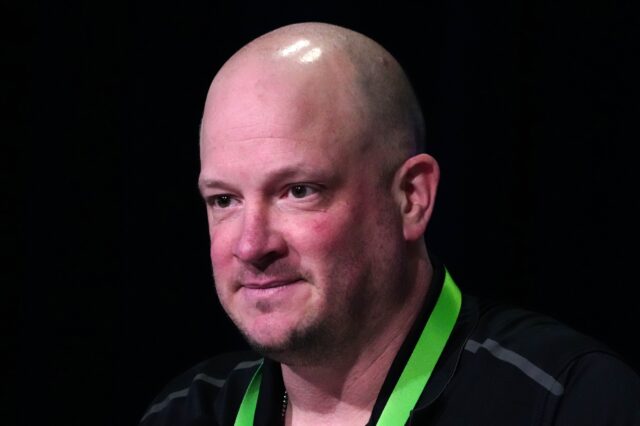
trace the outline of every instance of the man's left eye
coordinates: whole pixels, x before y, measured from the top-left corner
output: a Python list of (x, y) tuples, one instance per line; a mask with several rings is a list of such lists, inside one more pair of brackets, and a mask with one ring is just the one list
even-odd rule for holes
[(289, 194), (295, 198), (304, 198), (309, 196), (317, 192), (317, 189), (312, 187), (308, 185), (301, 184), (297, 184), (289, 187)]

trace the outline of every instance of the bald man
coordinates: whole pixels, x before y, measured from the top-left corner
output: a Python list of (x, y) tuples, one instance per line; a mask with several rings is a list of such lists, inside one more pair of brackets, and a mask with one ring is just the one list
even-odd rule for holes
[(228, 60), (211, 83), (203, 114), (200, 144), (201, 169), (199, 187), (206, 203), (215, 286), (221, 304), (251, 346), (252, 352), (224, 355), (206, 361), (179, 377), (158, 396), (142, 419), (142, 425), (404, 425), (639, 424), (640, 379), (604, 346), (550, 319), (524, 311), (492, 305), (461, 293), (446, 268), (429, 257), (423, 238), (433, 210), (439, 178), (438, 162), (423, 152), (424, 123), (416, 97), (398, 62), (376, 42), (356, 32), (327, 24), (309, 23), (282, 27), (249, 43)]

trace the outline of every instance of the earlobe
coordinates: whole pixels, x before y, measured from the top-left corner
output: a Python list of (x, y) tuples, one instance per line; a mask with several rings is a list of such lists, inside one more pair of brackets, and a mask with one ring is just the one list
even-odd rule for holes
[(422, 238), (431, 216), (436, 195), (439, 178), (439, 166), (434, 158), (426, 154), (420, 154), (410, 158), (401, 166), (396, 175), (396, 183), (395, 187), (399, 198), (403, 225), (404, 236), (407, 241), (415, 241)]

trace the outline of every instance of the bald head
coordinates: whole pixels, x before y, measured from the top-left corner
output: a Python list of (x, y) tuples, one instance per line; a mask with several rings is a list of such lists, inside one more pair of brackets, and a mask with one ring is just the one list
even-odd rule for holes
[[(362, 34), (333, 25), (318, 23), (304, 23), (282, 27), (255, 39), (241, 49), (226, 62), (213, 81), (208, 95), (204, 113), (202, 135), (203, 140), (214, 137), (209, 130), (209, 122), (216, 119), (221, 109), (237, 98), (239, 93), (256, 92), (255, 103), (268, 102), (277, 110), (279, 103), (273, 100), (288, 97), (293, 109), (277, 111), (273, 114), (298, 114), (299, 126), (309, 125), (311, 118), (323, 113), (319, 108), (327, 108), (329, 113), (339, 112), (342, 123), (336, 123), (336, 129), (355, 132), (351, 141), (359, 151), (378, 152), (388, 166), (395, 168), (410, 156), (421, 151), (424, 138), (424, 125), (421, 110), (408, 80), (399, 64), (382, 46)], [(224, 120), (235, 117), (241, 120), (242, 112), (254, 107), (248, 102), (236, 110), (230, 117), (224, 113)], [(277, 117), (265, 118), (277, 121)]]

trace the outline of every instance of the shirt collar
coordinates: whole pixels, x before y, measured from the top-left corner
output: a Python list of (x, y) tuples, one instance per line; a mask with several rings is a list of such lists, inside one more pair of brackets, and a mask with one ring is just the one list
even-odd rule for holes
[[(455, 372), (465, 344), (470, 335), (477, 320), (477, 313), (472, 303), (463, 295), (461, 310), (451, 335), (439, 359), (429, 380), (418, 401), (414, 410), (421, 410), (432, 404), (442, 393), (453, 376)], [(434, 270), (432, 281), (421, 311), (404, 341), (393, 362), (376, 401), (368, 425), (375, 425), (386, 404), (388, 399), (398, 380), (433, 310), (444, 284), (445, 272), (445, 266), (435, 257), (430, 255)]]

